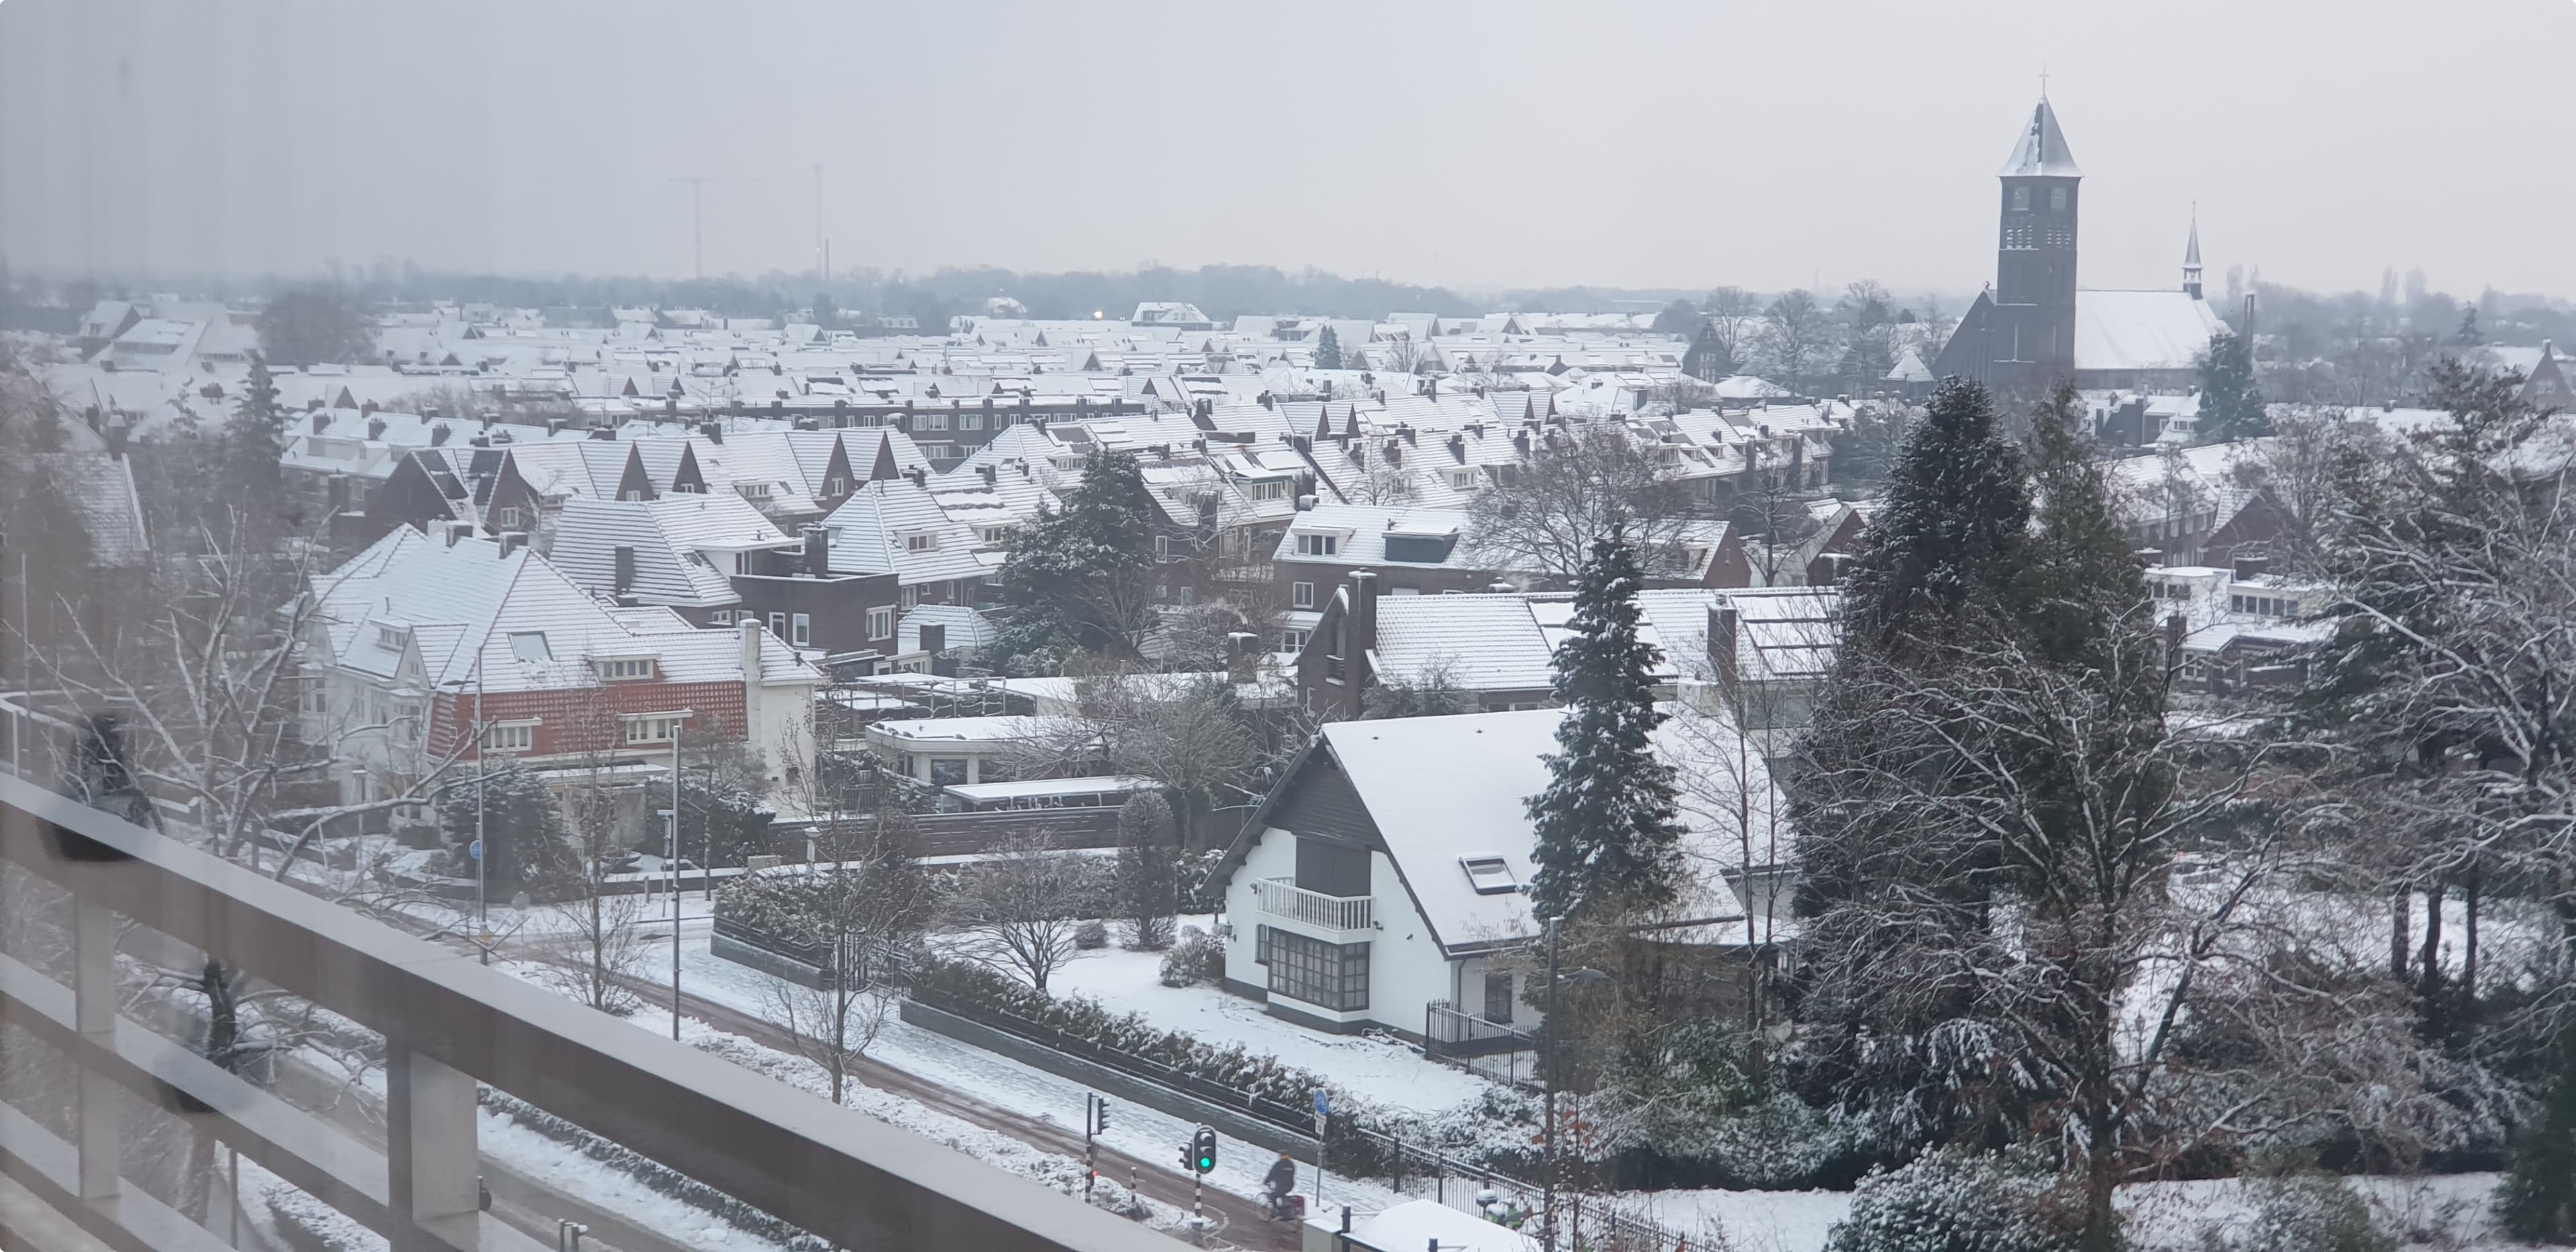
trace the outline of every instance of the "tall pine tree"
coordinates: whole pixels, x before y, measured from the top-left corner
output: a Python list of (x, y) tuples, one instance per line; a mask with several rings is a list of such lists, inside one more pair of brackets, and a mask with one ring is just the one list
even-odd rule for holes
[(1846, 589), (1846, 611), (1853, 629), (1881, 643), (1921, 624), (1927, 614), (1953, 614), (1982, 593), (2009, 585), (2021, 565), (2032, 507), (2022, 457), (2000, 431), (1989, 393), (1979, 384), (1951, 378), (1937, 388), (1925, 417), (1907, 434), (1889, 478), (1886, 501), (1867, 529), (1863, 549)]
[(1315, 368), (1327, 370), (1338, 370), (1343, 368), (1343, 355), (1336, 331), (1328, 325), (1322, 328), (1318, 335), (1314, 355)]
[(2256, 438), (2269, 434), (2268, 415), (2256, 380), (2250, 342), (2240, 335), (2222, 333), (2215, 335), (2199, 362), (2200, 403), (2196, 425), (2197, 432), (2212, 442)]
[(1133, 454), (1094, 449), (1086, 461), (1083, 481), (1065, 496), (1062, 512), (1042, 512), (1034, 522), (1013, 532), (999, 577), (1009, 609), (1001, 624), (1000, 652), (1025, 669), (1051, 673), (1076, 651), (1127, 652), (1152, 623), (1155, 568), (1154, 529), (1159, 513)]
[(2106, 474), (2082, 428), (2081, 400), (2071, 386), (2062, 386), (2034, 416), (2029, 466), (2037, 502), (2037, 527), (2030, 538), (2026, 561), (2008, 595), (2008, 611), (2029, 633), (2035, 652), (2060, 666), (2084, 660), (2113, 635), (2115, 622), (2147, 599), (2144, 581), (2131, 543), (2112, 506)]
[(1555, 733), (1562, 750), (1545, 757), (1553, 778), (1547, 788), (1527, 802), (1536, 837), (1533, 907), (1541, 917), (1557, 918), (1609, 909), (1651, 911), (1676, 899), (1680, 866), (1675, 774), (1654, 752), (1650, 735), (1665, 717), (1654, 705), (1652, 671), (1661, 651), (1639, 636), (1642, 567), (1619, 526), (1597, 542), (1577, 581), (1569, 636), (1554, 655), (1554, 694), (1567, 710)]

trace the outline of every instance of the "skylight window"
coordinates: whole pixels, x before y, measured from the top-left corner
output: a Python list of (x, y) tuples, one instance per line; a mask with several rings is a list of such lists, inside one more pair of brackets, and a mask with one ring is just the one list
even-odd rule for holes
[(1507, 862), (1501, 856), (1462, 858), (1461, 864), (1475, 891), (1483, 895), (1515, 893), (1521, 889)]
[(549, 662), (554, 660), (546, 634), (541, 631), (512, 632), (509, 638), (514, 657), (523, 662)]

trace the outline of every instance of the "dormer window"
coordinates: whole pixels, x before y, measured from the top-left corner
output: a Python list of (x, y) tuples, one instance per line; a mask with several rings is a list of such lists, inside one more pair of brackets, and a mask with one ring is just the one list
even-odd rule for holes
[(649, 680), (656, 677), (656, 662), (652, 657), (614, 658), (602, 659), (596, 663), (597, 671), (603, 681), (630, 681)]
[(386, 651), (401, 651), (407, 642), (407, 631), (401, 627), (389, 626), (379, 626), (376, 635), (376, 646)]
[(1474, 489), (1477, 475), (1473, 469), (1451, 471), (1449, 477), (1451, 486), (1454, 490), (1469, 491)]
[(938, 550), (937, 533), (926, 532), (906, 535), (906, 547), (908, 552), (928, 552)]
[(1297, 534), (1295, 552), (1302, 556), (1322, 556), (1337, 555), (1339, 536), (1326, 534)]
[(1500, 856), (1463, 857), (1460, 863), (1474, 890), (1481, 895), (1518, 893), (1520, 886), (1506, 861)]
[(1264, 480), (1247, 484), (1246, 493), (1250, 499), (1258, 501), (1270, 501), (1287, 499), (1290, 484), (1285, 480)]

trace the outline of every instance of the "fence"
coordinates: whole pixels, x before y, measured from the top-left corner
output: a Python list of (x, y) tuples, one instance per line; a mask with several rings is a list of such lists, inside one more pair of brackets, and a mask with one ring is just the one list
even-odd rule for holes
[[(915, 986), (910, 993), (915, 1001), (1092, 1064), (1197, 1099), (1304, 1137), (1314, 1134), (1312, 1110), (1248, 1093), (1157, 1061), (1113, 1049), (993, 1005), (930, 986)], [(1535, 1214), (1544, 1195), (1539, 1184), (1454, 1158), (1345, 1118), (1337, 1118), (1319, 1147), (1329, 1170), (1391, 1179), (1398, 1189), (1427, 1196), (1462, 1211), (1479, 1212), (1476, 1193), (1486, 1190)], [(1570, 1237), (1559, 1244), (1599, 1252), (1681, 1252), (1688, 1244), (1683, 1233), (1604, 1201), (1575, 1196), (1562, 1204)]]

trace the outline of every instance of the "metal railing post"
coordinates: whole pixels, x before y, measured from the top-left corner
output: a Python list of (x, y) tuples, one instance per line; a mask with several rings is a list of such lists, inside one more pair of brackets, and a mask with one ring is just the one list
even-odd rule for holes
[(476, 1245), (480, 1194), (476, 1122), (476, 1082), (467, 1075), (388, 1040), (385, 1109), (389, 1208), (416, 1229), (413, 1241), (393, 1240), (394, 1252), (410, 1252), (413, 1248), (443, 1252), (472, 1252)]
[(120, 1129), (115, 1082), (94, 1061), (94, 1056), (113, 1055), (118, 1003), (115, 956), (118, 936), (116, 917), (108, 909), (85, 898), (74, 899), (74, 1015), (83, 1053), (77, 1067), (78, 1195), (84, 1201), (103, 1204), (117, 1199), (121, 1189)]

